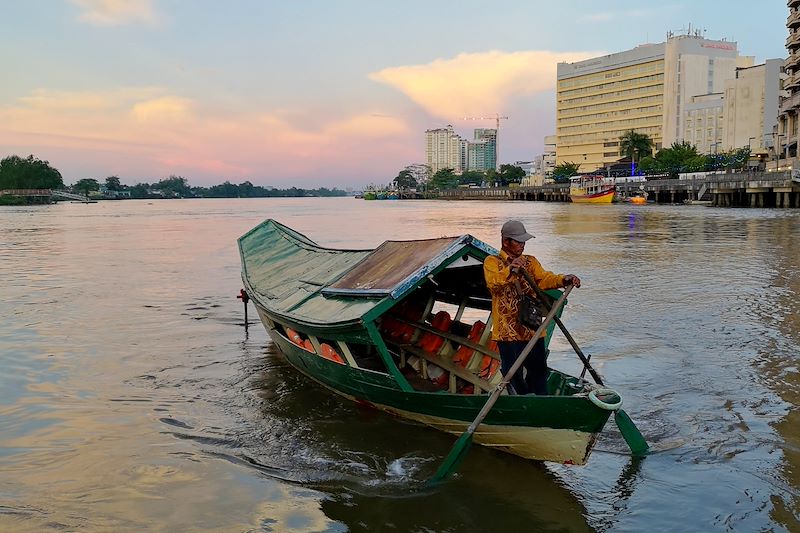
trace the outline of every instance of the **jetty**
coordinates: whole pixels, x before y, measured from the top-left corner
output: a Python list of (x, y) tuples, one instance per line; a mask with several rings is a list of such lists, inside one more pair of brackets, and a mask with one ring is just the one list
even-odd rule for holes
[[(714, 207), (800, 208), (800, 173), (782, 172), (727, 172), (711, 173), (701, 177), (673, 179), (609, 178), (615, 181), (618, 194), (632, 196), (646, 192), (649, 201), (661, 204), (675, 204), (706, 200)], [(449, 200), (515, 200), (557, 202), (569, 202), (569, 183), (551, 183), (538, 186), (483, 188), (463, 188), (441, 191), (438, 198)]]
[(97, 203), (91, 201), (88, 196), (72, 193), (67, 191), (51, 189), (5, 189), (0, 191), (0, 196), (12, 196), (26, 198), (33, 203), (50, 203), (54, 197), (64, 198), (85, 203)]

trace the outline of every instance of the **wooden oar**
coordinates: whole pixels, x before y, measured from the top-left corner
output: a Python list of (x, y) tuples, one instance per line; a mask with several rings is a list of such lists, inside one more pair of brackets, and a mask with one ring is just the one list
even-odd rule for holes
[(479, 413), (467, 429), (457, 440), (428, 484), (433, 484), (441, 482), (454, 472), (465, 456), (473, 439), (473, 434), (492, 408), (495, 403), (515, 374), (519, 370), (541, 335), (555, 316), (557, 312), (574, 286), (569, 285), (547, 315), (505, 376), (492, 393)]
[[(649, 446), (635, 424), (623, 409), (616, 409), (614, 415), (615, 421), (624, 439), (631, 450), (632, 455), (637, 456), (642, 456), (647, 454), (649, 450)], [(603, 386), (605, 385), (599, 375), (590, 364), (588, 359), (583, 353), (572, 336), (567, 330), (563, 323), (558, 317), (554, 317), (554, 321), (558, 326), (578, 356), (584, 366), (584, 370), (588, 370), (597, 384)], [(536, 283), (525, 269), (520, 269), (519, 271), (534, 290), (541, 301), (546, 308), (551, 305), (553, 298), (542, 290)], [(558, 308), (558, 306), (554, 305), (552, 307)]]

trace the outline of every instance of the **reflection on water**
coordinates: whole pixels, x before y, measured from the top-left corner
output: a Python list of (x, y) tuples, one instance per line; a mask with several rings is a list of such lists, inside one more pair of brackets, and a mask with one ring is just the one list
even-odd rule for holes
[[(0, 530), (171, 531), (428, 531), (799, 530), (800, 458), (798, 350), (800, 343), (798, 212), (658, 206), (586, 206), (516, 202), (366, 202), (349, 199), (268, 199), (97, 203), (0, 208), (0, 366)], [(269, 216), (330, 247), (367, 248), (389, 239), (425, 238), (470, 233), (497, 247), (499, 226), (509, 218), (521, 218), (536, 237), (527, 247), (549, 270), (579, 273), (585, 285), (571, 295), (565, 323), (607, 382), (624, 396), (626, 409), (658, 452), (641, 461), (631, 459), (619, 432), (610, 423), (587, 466), (573, 467), (527, 462), (475, 446), (454, 480), (431, 491), (423, 485), (453, 443), (452, 437), (351, 404), (314, 385), (290, 368), (257, 323), (244, 332), (236, 238)], [(581, 366), (565, 340), (553, 340), (550, 365), (577, 375)]]

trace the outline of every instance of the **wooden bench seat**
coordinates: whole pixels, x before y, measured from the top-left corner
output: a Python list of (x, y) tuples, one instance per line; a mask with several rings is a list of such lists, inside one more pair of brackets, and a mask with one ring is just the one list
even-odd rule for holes
[(475, 343), (462, 336), (455, 335), (449, 332), (441, 331), (425, 323), (415, 321), (411, 321), (396, 317), (393, 318), (403, 323), (408, 324), (426, 332), (429, 332), (442, 337), (460, 346), (466, 346), (483, 354), (483, 355), (487, 355), (497, 360), (500, 360), (500, 356), (498, 352), (491, 350), (484, 346)]
[(480, 391), (487, 392), (493, 390), (495, 386), (464, 368), (454, 363), (446, 357), (437, 356), (410, 344), (398, 344), (390, 342), (390, 345), (396, 348), (403, 356), (410, 355), (416, 356), (422, 360), (438, 366), (450, 373), (449, 386), (450, 392), (456, 392), (456, 387), (455, 376), (475, 386), (475, 393), (480, 395)]

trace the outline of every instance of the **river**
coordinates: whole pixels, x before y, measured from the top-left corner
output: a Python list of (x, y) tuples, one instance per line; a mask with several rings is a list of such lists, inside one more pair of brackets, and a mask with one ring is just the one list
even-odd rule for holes
[[(800, 531), (800, 284), (800, 211), (666, 206), (599, 206), (528, 202), (363, 201), (350, 198), (127, 201), (1, 208), (0, 218), (0, 531), (532, 531)], [(611, 420), (586, 467), (531, 462), (475, 446), (453, 480), (433, 490), (423, 486), (455, 440), (451, 436), (343, 401), (292, 370), (257, 322), (244, 329), (237, 238), (266, 218), (274, 218), (330, 248), (371, 248), (388, 239), (428, 238), (469, 233), (497, 247), (503, 221), (519, 217), (536, 237), (526, 247), (549, 271), (578, 273), (584, 285), (572, 293), (563, 321), (609, 385), (622, 394), (626, 409), (655, 450), (643, 460), (633, 460)], [(581, 365), (565, 340), (555, 336), (549, 365), (577, 375)]]

